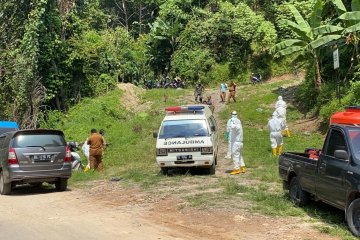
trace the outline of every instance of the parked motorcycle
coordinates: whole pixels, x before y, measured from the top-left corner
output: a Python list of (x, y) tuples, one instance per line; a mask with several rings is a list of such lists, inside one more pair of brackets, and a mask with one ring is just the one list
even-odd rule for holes
[(79, 151), (79, 147), (78, 143), (74, 142), (69, 142), (68, 145), (70, 148), (71, 156), (72, 170), (75, 171), (84, 170), (84, 167), (82, 163), (80, 155), (77, 152), (78, 149)]
[(251, 76), (251, 82), (253, 85), (262, 83), (262, 78), (260, 74), (261, 73), (252, 73)]

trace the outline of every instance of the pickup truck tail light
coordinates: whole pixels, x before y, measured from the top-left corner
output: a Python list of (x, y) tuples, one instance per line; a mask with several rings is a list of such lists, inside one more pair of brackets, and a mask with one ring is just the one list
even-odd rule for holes
[(70, 146), (66, 146), (66, 153), (64, 162), (71, 162), (71, 155)]
[(9, 149), (8, 160), (8, 164), (10, 165), (14, 165), (19, 164), (19, 163), (16, 156), (15, 152), (16, 151), (12, 148)]

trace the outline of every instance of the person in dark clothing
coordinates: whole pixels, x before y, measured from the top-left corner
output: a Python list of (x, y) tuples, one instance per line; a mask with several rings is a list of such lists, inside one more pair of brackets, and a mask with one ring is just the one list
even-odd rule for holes
[(195, 98), (195, 102), (202, 103), (203, 94), (204, 90), (204, 86), (203, 88), (202, 84), (199, 83), (195, 88), (194, 94)]

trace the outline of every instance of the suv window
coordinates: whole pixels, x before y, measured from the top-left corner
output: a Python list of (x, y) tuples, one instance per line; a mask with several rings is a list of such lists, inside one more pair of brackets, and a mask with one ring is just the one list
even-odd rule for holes
[(15, 137), (14, 141), (13, 142), (13, 147), (15, 148), (19, 148), (35, 146), (46, 147), (51, 147), (64, 146), (67, 144), (66, 143), (63, 136), (62, 135), (54, 134), (45, 134), (41, 133), (37, 134), (30, 133), (32, 134), (28, 134), (24, 133), (26, 134), (21, 134)]

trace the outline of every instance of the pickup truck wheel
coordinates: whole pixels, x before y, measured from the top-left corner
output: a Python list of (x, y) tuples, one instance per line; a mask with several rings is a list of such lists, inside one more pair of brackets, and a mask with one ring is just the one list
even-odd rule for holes
[(4, 178), (2, 170), (0, 173), (0, 194), (3, 195), (9, 195), (11, 192), (11, 183), (5, 183), (5, 179)]
[(55, 183), (55, 187), (57, 191), (65, 191), (67, 188), (68, 179), (63, 178), (59, 178)]
[(310, 197), (309, 198), (309, 193), (303, 190), (297, 178), (298, 177), (293, 177), (290, 183), (289, 193), (291, 201), (296, 205), (299, 206), (304, 206), (309, 201)]
[(348, 208), (346, 212), (346, 217), (347, 223), (351, 231), (354, 235), (359, 237), (360, 235), (360, 199), (355, 199), (357, 200), (352, 201)]

